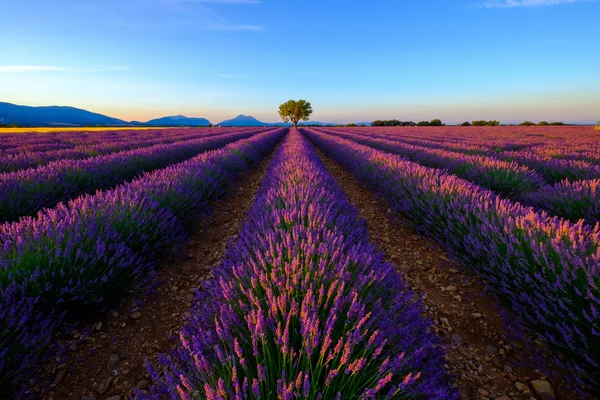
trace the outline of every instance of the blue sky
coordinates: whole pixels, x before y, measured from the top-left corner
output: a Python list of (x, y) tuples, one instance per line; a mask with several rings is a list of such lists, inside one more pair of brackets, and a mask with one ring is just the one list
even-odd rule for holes
[(355, 122), (386, 118), (413, 120), (440, 118), (449, 123), (475, 119), (499, 119), (504, 122), (551, 120), (592, 123), (600, 118), (600, 0), (345, 0), (16, 0), (0, 0), (0, 101), (32, 105), (71, 105), (129, 120), (143, 120), (173, 114), (206, 117), (215, 122), (241, 114), (251, 114), (265, 121), (277, 121), (277, 105), (290, 98), (303, 98), (314, 104), (313, 120)]

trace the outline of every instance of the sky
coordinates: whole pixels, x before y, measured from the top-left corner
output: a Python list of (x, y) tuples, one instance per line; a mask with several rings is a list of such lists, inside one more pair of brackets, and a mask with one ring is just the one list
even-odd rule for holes
[(312, 103), (314, 122), (363, 122), (377, 119), (424, 120), (439, 118), (448, 124), (477, 119), (496, 119), (506, 123), (540, 120), (589, 123), (600, 120), (600, 0), (159, 0), (0, 0), (0, 101), (29, 105), (71, 105), (123, 119), (143, 121), (163, 116), (181, 114), (192, 117), (205, 117), (215, 123), (244, 113), (270, 123), (278, 120), (277, 106), (288, 99), (306, 99)]

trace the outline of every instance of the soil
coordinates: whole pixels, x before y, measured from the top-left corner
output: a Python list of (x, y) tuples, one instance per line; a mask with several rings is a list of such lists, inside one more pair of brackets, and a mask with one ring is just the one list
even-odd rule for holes
[(406, 217), (393, 215), (392, 211), (368, 189), (362, 185), (341, 166), (319, 151), (320, 156), (326, 167), (345, 191), (349, 199), (367, 222), (371, 238), (385, 254), (388, 261), (395, 265), (415, 291), (422, 295), (427, 316), (436, 324), (432, 327), (443, 339), (443, 346), (447, 356), (447, 369), (453, 376), (463, 399), (483, 399), (514, 400), (539, 398), (530, 382), (534, 380), (545, 380), (551, 384), (556, 399), (582, 399), (581, 394), (575, 394), (561, 381), (551, 380), (529, 363), (529, 347), (512, 339), (501, 313), (500, 305), (477, 274), (428, 238), (417, 234), (413, 224)]
[(87, 328), (92, 332), (81, 336), (76, 333), (66, 362), (54, 371), (55, 379), (52, 390), (42, 397), (47, 400), (94, 399), (105, 399), (120, 395), (124, 399), (130, 398), (135, 387), (145, 388), (150, 380), (145, 367), (146, 360), (155, 362), (157, 353), (167, 354), (175, 346), (184, 313), (189, 309), (193, 301), (196, 288), (210, 275), (212, 266), (219, 262), (223, 256), (229, 239), (238, 233), (274, 155), (273, 151), (269, 156), (264, 158), (257, 167), (241, 178), (238, 185), (216, 204), (210, 216), (198, 222), (199, 229), (191, 235), (180, 253), (162, 263), (158, 277), (152, 285), (153, 289), (147, 294), (134, 296), (121, 304), (115, 312)]

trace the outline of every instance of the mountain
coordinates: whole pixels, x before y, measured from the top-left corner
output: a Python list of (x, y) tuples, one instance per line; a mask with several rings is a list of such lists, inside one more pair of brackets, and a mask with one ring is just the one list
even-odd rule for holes
[(0, 123), (11, 125), (15, 123), (21, 126), (76, 125), (128, 125), (128, 122), (118, 119), (72, 107), (58, 106), (49, 106), (35, 107), (19, 105), (4, 102), (0, 102)]
[(232, 119), (223, 121), (217, 125), (225, 127), (248, 126), (272, 126), (276, 124), (273, 124), (262, 122), (251, 116), (239, 115)]
[[(228, 126), (273, 126), (288, 127), (293, 126), (293, 124), (280, 122), (272, 123), (262, 122), (251, 116), (239, 115), (233, 119), (227, 120), (220, 123), (217, 125), (225, 127)], [(326, 123), (314, 121), (309, 121), (307, 122), (300, 122), (299, 125), (318, 125), (322, 126), (331, 125), (338, 125), (334, 123)]]
[(186, 117), (182, 115), (178, 115), (176, 116), (172, 116), (155, 119), (148, 121), (143, 125), (164, 126), (209, 126), (211, 125), (210, 121), (204, 118), (200, 118)]

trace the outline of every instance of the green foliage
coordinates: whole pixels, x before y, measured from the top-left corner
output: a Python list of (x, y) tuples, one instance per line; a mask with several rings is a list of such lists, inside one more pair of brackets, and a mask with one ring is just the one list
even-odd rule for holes
[(564, 122), (552, 122), (548, 124), (551, 126), (563, 126), (565, 125)]
[(284, 122), (292, 122), (296, 128), (299, 121), (309, 121), (309, 118), (313, 111), (310, 103), (302, 99), (297, 101), (293, 100), (290, 100), (285, 103), (281, 104), (279, 108), (279, 114), (283, 121)]
[(498, 126), (500, 125), (500, 121), (494, 120), (487, 121), (485, 120), (474, 120), (476, 121), (472, 121), (472, 126)]
[(377, 120), (372, 123), (372, 126), (416, 126), (416, 123), (412, 121), (401, 121), (394, 119), (392, 120)]
[(546, 121), (540, 121), (538, 124), (538, 126), (547, 126), (550, 124)]
[(471, 126), (471, 123), (468, 121), (466, 121), (464, 122), (459, 126)]
[(520, 122), (519, 126), (534, 126), (537, 125), (533, 122), (529, 121), (525, 121), (521, 123)]
[(357, 127), (357, 124), (353, 123), (350, 123), (345, 126), (347, 127)]
[(440, 119), (434, 119), (431, 121), (421, 121), (417, 123), (417, 126), (445, 126)]

